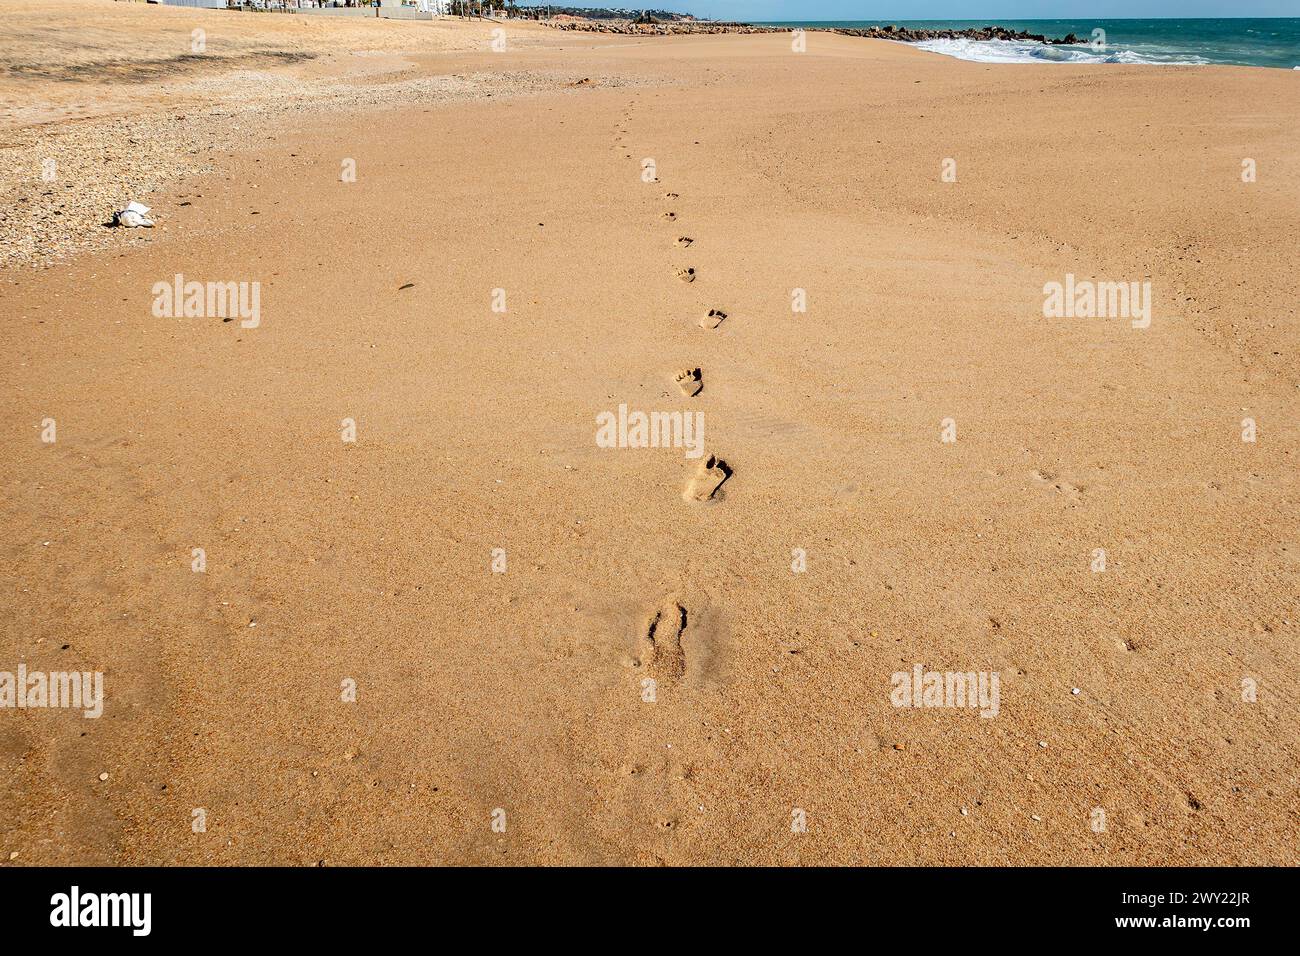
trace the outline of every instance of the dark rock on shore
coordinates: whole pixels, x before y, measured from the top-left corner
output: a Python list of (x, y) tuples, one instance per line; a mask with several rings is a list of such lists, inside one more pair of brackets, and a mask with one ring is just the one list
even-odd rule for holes
[[(640, 23), (627, 20), (575, 20), (548, 23), (554, 28), (562, 30), (640, 35), (719, 34), (748, 34), (790, 32), (790, 27), (759, 26), (741, 23), (704, 21), (677, 21), (653, 23)], [(993, 26), (960, 30), (912, 29), (892, 25), (863, 28), (809, 28), (811, 32), (830, 32), (845, 35), (910, 42), (940, 39), (1005, 40), (1036, 41), (1048, 44), (1074, 44), (1084, 42), (1071, 33), (1062, 38), (1050, 38), (1040, 34), (1013, 31)]]
[(955, 39), (962, 38), (980, 41), (996, 40), (1033, 41), (1054, 45), (1075, 44), (1081, 42), (1072, 32), (1061, 38), (1052, 38), (1037, 34), (991, 26), (958, 30), (910, 29), (891, 25), (858, 29), (850, 28), (836, 28), (829, 31), (837, 34), (912, 42), (918, 42), (937, 39)]
[(560, 30), (638, 35), (725, 34), (749, 34), (779, 32), (789, 32), (788, 28), (767, 27), (736, 23), (701, 21), (678, 21), (654, 23), (640, 23), (631, 21), (591, 20), (568, 20), (559, 22), (551, 21), (546, 24)]

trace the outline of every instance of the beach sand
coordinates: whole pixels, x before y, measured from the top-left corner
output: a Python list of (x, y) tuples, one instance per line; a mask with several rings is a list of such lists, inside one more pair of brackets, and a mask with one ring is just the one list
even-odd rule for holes
[[(0, 862), (19, 864), (1298, 864), (1298, 482), (1300, 111), (1295, 74), (1264, 69), (977, 65), (885, 42), (811, 33), (801, 54), (785, 35), (621, 38), (507, 23), (505, 50), (491, 50), (493, 23), (353, 21), (185, 10), (93, 0), (20, 0), (1, 23), (6, 164), (3, 521), (0, 670), (103, 671), (104, 716), (49, 709), (0, 712)], [(687, 500), (701, 463), (679, 448), (598, 448), (595, 419), (620, 408), (704, 413), (704, 448), (731, 471), (710, 501)], [(153, 288), (185, 280), (260, 283), (260, 323), (155, 316)], [(1045, 282), (1151, 282), (1151, 320), (1043, 317)], [(997, 674), (998, 710), (894, 707), (892, 675), (914, 669)], [(100, 224), (130, 198), (154, 207), (155, 230), (106, 230)], [(174, 60), (196, 24), (222, 61)], [(116, 60), (135, 49), (161, 72), (136, 77)], [(698, 367), (702, 390), (685, 397), (675, 375)], [(53, 183), (39, 179), (44, 154), (65, 158)]]

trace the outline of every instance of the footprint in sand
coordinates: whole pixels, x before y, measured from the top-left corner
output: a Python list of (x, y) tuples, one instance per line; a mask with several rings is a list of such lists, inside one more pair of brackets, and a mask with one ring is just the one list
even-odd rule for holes
[(682, 247), (689, 247), (694, 241), (692, 237), (680, 236), (676, 240), (676, 244)]
[(679, 371), (675, 377), (676, 382), (683, 395), (690, 397), (697, 395), (702, 389), (701, 370), (697, 368), (688, 368)]
[(678, 215), (674, 212), (671, 211), (663, 213), (662, 218), (668, 221), (675, 221)]
[(691, 501), (704, 502), (716, 499), (721, 488), (733, 472), (724, 461), (710, 455), (700, 466), (695, 476), (690, 480), (684, 493), (684, 499)]
[(676, 276), (682, 281), (688, 283), (695, 281), (696, 273), (694, 268), (690, 267), (677, 270)]
[(1038, 484), (1048, 486), (1055, 492), (1073, 501), (1081, 500), (1084, 488), (1079, 486), (1052, 473), (1036, 469), (1030, 472), (1030, 478)]
[(699, 323), (702, 328), (707, 329), (715, 329), (727, 318), (727, 314), (723, 311), (718, 309), (710, 309), (706, 316), (701, 319)]
[(665, 193), (664, 198), (670, 200), (675, 200), (680, 197), (677, 193), (673, 192)]
[(643, 649), (642, 660), (658, 681), (675, 681), (682, 678), (686, 669), (685, 653), (682, 644), (682, 635), (688, 624), (688, 611), (675, 600), (669, 599), (649, 619), (642, 641)]

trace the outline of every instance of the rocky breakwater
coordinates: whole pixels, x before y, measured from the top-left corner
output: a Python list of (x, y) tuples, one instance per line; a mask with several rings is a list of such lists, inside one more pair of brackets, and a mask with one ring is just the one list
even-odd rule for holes
[(788, 28), (757, 26), (748, 24), (700, 21), (674, 21), (654, 23), (639, 23), (627, 20), (567, 20), (559, 22), (552, 21), (548, 25), (561, 30), (638, 35), (726, 34), (752, 34), (778, 32), (788, 32)]
[(940, 39), (967, 39), (979, 41), (999, 40), (1014, 41), (1034, 41), (1054, 45), (1079, 44), (1085, 41), (1071, 33), (1061, 38), (1055, 38), (993, 26), (957, 30), (935, 29), (911, 29), (893, 25), (862, 28), (834, 28), (829, 31), (845, 35), (910, 42), (918, 42)]
[[(650, 23), (640, 23), (629, 20), (587, 20), (567, 19), (560, 21), (550, 21), (548, 25), (556, 29), (583, 32), (593, 32), (632, 35), (752, 34), (790, 31), (790, 27), (762, 26), (742, 23), (702, 21), (674, 21)], [(1062, 38), (1050, 38), (1043, 35), (991, 26), (959, 30), (917, 29), (889, 25), (863, 28), (809, 28), (821, 32), (830, 32), (844, 35), (912, 42), (940, 39), (1003, 40), (1036, 41), (1048, 44), (1074, 44), (1086, 42), (1071, 33)]]

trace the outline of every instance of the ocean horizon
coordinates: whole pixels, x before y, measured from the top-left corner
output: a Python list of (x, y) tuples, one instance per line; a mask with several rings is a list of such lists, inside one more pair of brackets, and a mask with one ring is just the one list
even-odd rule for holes
[[(915, 29), (963, 30), (992, 26), (1058, 38), (1074, 33), (1083, 42), (1070, 45), (1051, 45), (1030, 41), (979, 41), (961, 38), (924, 41), (918, 44), (921, 48), (962, 59), (992, 63), (1041, 62), (1144, 64), (1157, 65), (1239, 65), (1289, 69), (1300, 69), (1300, 18), (1243, 18), (1065, 19), (991, 19), (983, 20), (857, 20), (835, 21), (762, 21), (762, 25), (814, 28), (863, 28), (893, 25)], [(1096, 28), (1105, 31), (1105, 45), (1095, 48), (1089, 43)]]

